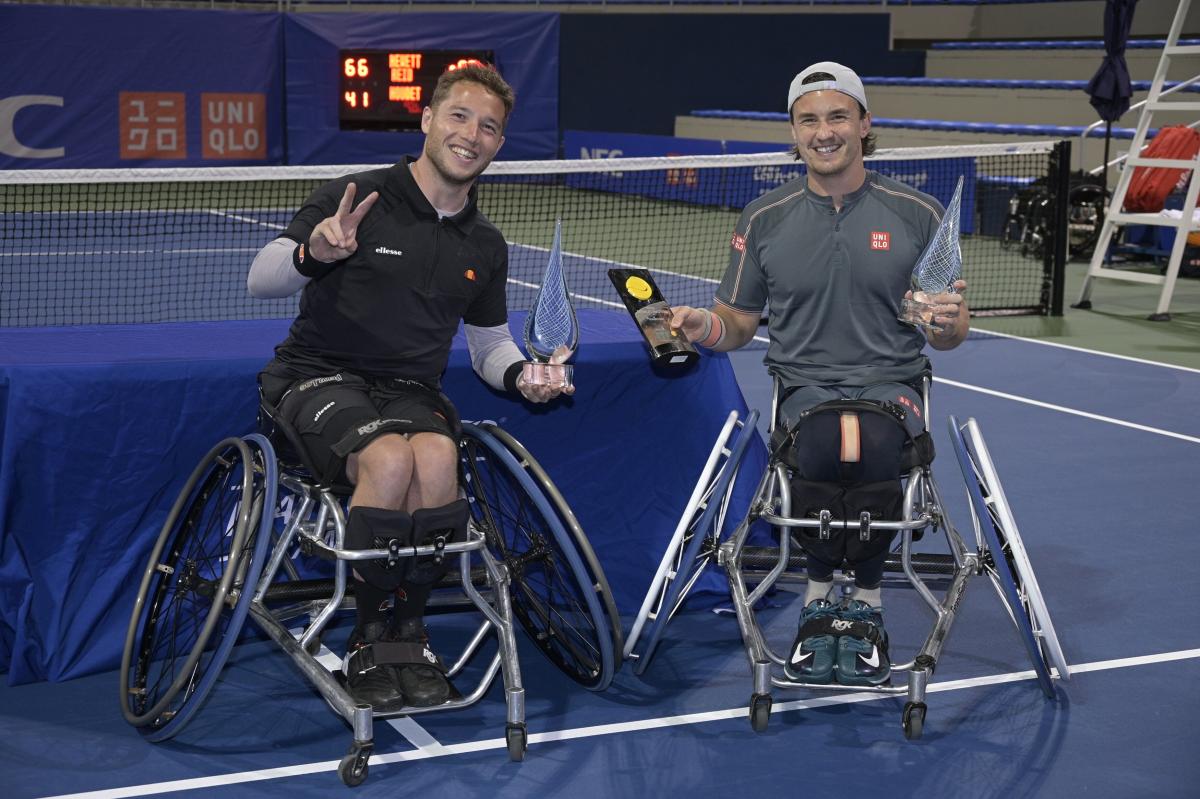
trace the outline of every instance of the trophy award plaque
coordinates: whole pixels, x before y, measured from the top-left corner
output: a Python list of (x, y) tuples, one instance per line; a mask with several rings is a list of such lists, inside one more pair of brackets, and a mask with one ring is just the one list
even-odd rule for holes
[(953, 291), (953, 283), (962, 275), (962, 262), (959, 235), (963, 178), (960, 176), (950, 203), (936, 232), (919, 259), (911, 278), (912, 298), (902, 300), (899, 320), (932, 333), (941, 333), (943, 329), (933, 323), (935, 303), (930, 302), (932, 296)]
[(641, 331), (649, 350), (652, 362), (657, 366), (669, 368), (683, 368), (695, 362), (699, 356), (698, 351), (686, 338), (670, 327), (671, 309), (655, 284), (649, 270), (634, 268), (616, 268), (608, 270), (608, 274), (625, 305)]
[(522, 379), (526, 384), (565, 388), (572, 385), (573, 367), (565, 362), (577, 351), (579, 336), (579, 326), (568, 292), (562, 263), (561, 240), (561, 218), (556, 223), (553, 242), (545, 274), (530, 313), (526, 319), (524, 330), (526, 349), (531, 359), (523, 364)]

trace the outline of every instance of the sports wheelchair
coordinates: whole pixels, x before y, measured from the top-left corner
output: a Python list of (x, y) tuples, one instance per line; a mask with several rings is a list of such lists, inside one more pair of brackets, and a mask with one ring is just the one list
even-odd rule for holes
[[(947, 514), (931, 470), (932, 440), (928, 438), (929, 378), (922, 385), (926, 440), (903, 455), (902, 502), (899, 518), (873, 518), (867, 511), (854, 518), (841, 518), (827, 509), (805, 515), (793, 514), (794, 430), (782, 430), (777, 421), (781, 387), (776, 383), (772, 399), (771, 443), (767, 466), (752, 495), (748, 511), (729, 535), (730, 494), (756, 429), (757, 413), (752, 411), (743, 421), (732, 411), (715, 445), (624, 646), (624, 655), (636, 661), (636, 673), (646, 670), (670, 618), (679, 610), (703, 570), (714, 561), (724, 568), (753, 679), (748, 715), (754, 731), (766, 730), (772, 704), (772, 688), (908, 694), (902, 717), (905, 738), (913, 740), (922, 736), (926, 713), (925, 690), (938, 663), (970, 577), (986, 574), (995, 588), (1032, 661), (1039, 686), (1049, 700), (1056, 697), (1055, 679), (1069, 680), (1070, 671), (1006, 497), (977, 421), (949, 418), (950, 436), (966, 487), (974, 547), (969, 547)], [(781, 581), (803, 581), (808, 559), (797, 532), (806, 530), (821, 540), (836, 532), (867, 538), (875, 531), (897, 531), (900, 539), (884, 560), (885, 582), (912, 586), (934, 615), (934, 625), (913, 661), (891, 664), (892, 675), (907, 674), (906, 683), (871, 686), (808, 683), (791, 680), (782, 672), (786, 655), (773, 648), (758, 621), (756, 607)], [(913, 542), (924, 534), (940, 532), (945, 536), (949, 554), (913, 551)], [(769, 525), (778, 546), (752, 545), (752, 531)], [(801, 423), (819, 412), (857, 401), (836, 400), (811, 409)], [(946, 584), (940, 601), (928, 583)], [(844, 573), (834, 579), (844, 585), (853, 579)]]
[[(459, 446), (461, 491), (471, 510), (465, 536), (438, 533), (428, 544), (354, 551), (344, 548), (349, 487), (318, 477), (296, 434), (265, 402), (260, 410), (261, 433), (221, 440), (198, 463), (172, 507), (152, 551), (140, 585), (126, 637), (119, 675), (123, 717), (150, 741), (164, 741), (179, 734), (204, 703), (240, 635), (247, 617), (285, 652), (331, 708), (351, 725), (354, 739), (337, 772), (349, 787), (365, 780), (373, 747), (373, 719), (468, 707), (480, 699), (500, 673), (506, 702), (505, 744), (511, 761), (522, 761), (527, 744), (523, 682), (514, 634), (514, 618), (551, 662), (586, 689), (605, 690), (614, 675), (614, 654), (621, 649), (620, 621), (605, 576), (576, 518), (544, 470), (522, 445), (494, 424), (464, 422)], [(353, 582), (347, 580), (347, 563), (359, 559), (456, 558), (458, 567), (441, 580), (428, 605), (478, 609), (484, 618), (456, 661), (445, 670), (448, 680), (463, 672), (493, 632), (498, 645), (474, 689), (433, 707), (407, 707), (382, 713), (355, 701), (346, 688), (343, 673), (317, 659), (322, 635), (339, 610), (353, 607)], [(312, 556), (332, 563), (332, 577), (309, 577)], [(298, 630), (289, 629), (289, 621), (307, 618)]]

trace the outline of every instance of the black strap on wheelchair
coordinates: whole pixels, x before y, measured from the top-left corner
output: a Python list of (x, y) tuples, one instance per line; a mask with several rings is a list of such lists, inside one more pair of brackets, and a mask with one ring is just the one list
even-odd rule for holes
[(878, 626), (870, 622), (865, 621), (841, 619), (833, 615), (826, 615), (808, 619), (800, 628), (798, 635), (799, 640), (813, 636), (829, 635), (834, 637), (847, 636), (863, 639), (876, 646), (882, 648), (883, 637)]
[(381, 641), (361, 647), (348, 655), (343, 664), (343, 672), (348, 675), (365, 673), (379, 666), (390, 665), (394, 666), (421, 665), (433, 668), (443, 674), (448, 674), (448, 669), (440, 657), (433, 652), (426, 643), (403, 641)]

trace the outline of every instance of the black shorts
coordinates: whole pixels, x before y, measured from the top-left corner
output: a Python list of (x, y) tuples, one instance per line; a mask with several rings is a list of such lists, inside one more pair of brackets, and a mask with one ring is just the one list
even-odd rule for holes
[(295, 430), (320, 478), (329, 481), (346, 482), (345, 467), (347, 457), (385, 433), (409, 434), (423, 432), (439, 433), (457, 441), (461, 431), (457, 413), (449, 399), (434, 386), (420, 381), (391, 378), (371, 379), (343, 371), (337, 373), (294, 380), (268, 372), (260, 373), (259, 380), (263, 399), (276, 409), (278, 416)]

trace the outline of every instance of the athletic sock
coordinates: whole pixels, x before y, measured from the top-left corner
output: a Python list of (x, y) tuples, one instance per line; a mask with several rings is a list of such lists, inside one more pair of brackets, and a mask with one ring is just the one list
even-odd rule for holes
[(872, 589), (865, 589), (855, 585), (851, 598), (861, 601), (869, 605), (873, 608), (881, 608), (881, 589), (879, 585)]
[(832, 586), (832, 580), (819, 581), (815, 580), (810, 577), (808, 581), (804, 602), (805, 606), (809, 605), (813, 600), (826, 598)]
[(390, 592), (355, 578), (354, 586), (356, 605), (356, 616), (357, 626), (362, 629), (372, 622), (387, 621), (387, 608)]
[(398, 623), (407, 620), (422, 618), (427, 604), (433, 589), (433, 585), (422, 585), (404, 584), (395, 591), (394, 618)]

